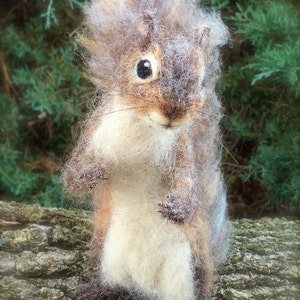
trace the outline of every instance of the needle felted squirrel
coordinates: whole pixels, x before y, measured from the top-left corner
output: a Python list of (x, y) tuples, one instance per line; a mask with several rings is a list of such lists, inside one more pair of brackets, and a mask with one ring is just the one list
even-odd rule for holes
[[(227, 29), (217, 14), (200, 9), (192, 0), (93, 0), (86, 8), (86, 32), (78, 38), (86, 50), (85, 55), (86, 61), (97, 89), (101, 90), (101, 100), (85, 123), (76, 147), (64, 168), (64, 183), (68, 192), (77, 195), (91, 194), (95, 208), (94, 213), (92, 246), (98, 258), (99, 268), (97, 292), (87, 290), (80, 299), (109, 299), (109, 294), (114, 295), (112, 291), (120, 289), (137, 299), (183, 300), (206, 299), (210, 293), (216, 268), (224, 259), (228, 248), (230, 233), (226, 210), (226, 198), (220, 166), (220, 135), (218, 125), (221, 115), (221, 106), (214, 91), (220, 68), (219, 48), (227, 42), (228, 34)], [(110, 299), (119, 299), (116, 295)]]

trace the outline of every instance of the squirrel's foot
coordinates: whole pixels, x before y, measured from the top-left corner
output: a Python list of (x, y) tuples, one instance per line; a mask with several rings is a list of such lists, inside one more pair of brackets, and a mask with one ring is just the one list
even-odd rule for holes
[(86, 170), (85, 171), (82, 175), (81, 173), (80, 180), (83, 182), (90, 188), (88, 189), (93, 189), (98, 185), (99, 181), (108, 179), (106, 175), (106, 170), (103, 165), (102, 167), (101, 165), (99, 166), (94, 166)]
[(189, 215), (189, 210), (184, 200), (182, 197), (174, 195), (175, 194), (168, 194), (167, 196), (167, 200), (168, 201), (159, 203), (160, 210), (157, 212), (160, 212), (163, 218), (169, 219), (175, 222), (175, 223), (182, 224)]

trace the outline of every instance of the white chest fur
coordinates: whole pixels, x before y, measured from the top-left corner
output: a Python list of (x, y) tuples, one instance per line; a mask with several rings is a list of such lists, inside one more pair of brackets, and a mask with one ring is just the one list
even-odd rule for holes
[[(108, 233), (105, 240), (101, 262), (101, 267), (104, 280), (112, 286), (117, 285), (136, 289), (147, 293), (151, 299), (172, 300), (189, 300), (194, 299), (193, 272), (191, 261), (191, 249), (187, 239), (175, 224), (162, 218), (159, 213), (158, 203), (164, 199), (167, 192), (163, 189), (162, 178), (169, 168), (173, 167), (173, 151), (177, 138), (177, 132), (151, 126), (142, 117), (136, 117), (134, 110), (123, 110), (118, 113), (107, 114), (102, 120), (93, 137), (90, 145), (94, 150), (95, 156), (99, 155), (111, 166), (110, 183), (112, 198), (112, 217)], [(123, 109), (121, 107), (115, 107), (111, 110)]]
[(102, 119), (98, 127), (94, 133), (90, 145), (91, 149), (95, 154), (95, 156), (99, 155), (107, 161), (118, 167), (134, 167), (140, 164), (156, 165), (160, 166), (163, 163), (171, 164), (173, 159), (172, 155), (177, 138), (178, 130), (167, 130), (163, 128), (156, 127), (149, 124), (147, 115), (143, 117), (138, 115), (134, 108), (121, 106), (116, 100), (111, 103), (107, 113)]

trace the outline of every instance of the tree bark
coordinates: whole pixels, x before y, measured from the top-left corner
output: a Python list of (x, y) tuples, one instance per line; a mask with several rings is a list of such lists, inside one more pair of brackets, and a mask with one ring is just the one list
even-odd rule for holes
[[(87, 281), (95, 271), (89, 262), (89, 247), (91, 220), (91, 215), (90, 211), (80, 210), (48, 209), (33, 205), (27, 205), (14, 202), (0, 202), (0, 299), (6, 300), (13, 299), (37, 299), (73, 299), (73, 294), (78, 283)], [(227, 261), (220, 269), (218, 278), (215, 284), (212, 299), (300, 299), (300, 285), (299, 281), (300, 267), (300, 220), (288, 220), (284, 218), (263, 218), (257, 220), (241, 219), (232, 221), (234, 232), (231, 251)]]

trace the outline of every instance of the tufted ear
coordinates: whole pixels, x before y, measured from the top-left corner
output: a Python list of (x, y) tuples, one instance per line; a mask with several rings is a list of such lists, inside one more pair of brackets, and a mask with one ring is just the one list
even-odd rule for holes
[(206, 36), (205, 32), (208, 28), (209, 30), (209, 38), (208, 43), (206, 43), (206, 47), (212, 49), (218, 48), (228, 43), (229, 37), (229, 33), (227, 28), (221, 19), (219, 14), (215, 13), (213, 13), (206, 15), (203, 19), (203, 21), (200, 28), (198, 29), (202, 29), (203, 35), (202, 41), (205, 45), (205, 36)]
[(210, 28), (206, 27), (199, 29), (196, 32), (196, 42), (199, 46), (201, 49), (206, 50), (208, 48), (210, 40)]
[(143, 42), (143, 45), (146, 47), (155, 39), (158, 33), (158, 26), (154, 16), (152, 15), (150, 11), (144, 11), (140, 19), (139, 20), (137, 30)]

